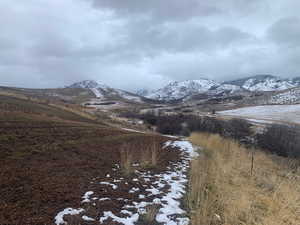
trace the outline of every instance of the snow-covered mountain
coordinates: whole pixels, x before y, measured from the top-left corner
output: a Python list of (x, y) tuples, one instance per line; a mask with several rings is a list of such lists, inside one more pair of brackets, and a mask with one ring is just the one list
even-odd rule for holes
[(256, 92), (259, 91), (278, 91), (285, 90), (291, 88), (293, 88), (299, 86), (300, 82), (300, 78), (288, 79), (282, 79), (278, 77), (271, 75), (257, 75), (255, 76), (249, 77), (242, 79), (235, 80), (233, 81), (225, 82), (226, 84), (230, 84), (239, 86), (247, 90)]
[(141, 97), (137, 95), (123, 90), (112, 88), (104, 84), (91, 80), (87, 80), (79, 82), (78, 82), (71, 85), (66, 88), (79, 88), (88, 89), (93, 92), (94, 96), (99, 100), (107, 100), (118, 99), (135, 102), (142, 102), (142, 98)]
[(208, 94), (209, 96), (225, 94), (231, 94), (242, 89), (238, 86), (230, 84), (224, 84), (216, 82), (217, 81), (202, 78), (197, 80), (188, 80), (180, 82), (175, 81), (160, 89), (156, 91), (151, 92), (150, 94), (146, 95), (146, 97), (152, 99), (168, 101), (184, 99), (183, 100), (189, 99), (191, 96), (201, 94)]
[(206, 92), (218, 84), (215, 81), (206, 79), (200, 79), (198, 80), (189, 80), (181, 82), (177, 82), (177, 81), (169, 83), (168, 85), (156, 91), (154, 91), (146, 96), (147, 98), (166, 101), (178, 100), (193, 95)]
[(77, 82), (67, 87), (68, 88), (86, 88), (84, 89), (96, 88), (107, 89), (110, 87), (104, 84), (100, 84), (100, 83), (93, 80), (83, 80), (85, 81)]
[(190, 98), (195, 95), (201, 94), (205, 94), (210, 97), (219, 96), (226, 96), (250, 92), (259, 92), (280, 91), (298, 87), (300, 86), (300, 77), (295, 78), (291, 79), (282, 79), (278, 77), (270, 75), (257, 75), (249, 77), (225, 82), (218, 82), (211, 80), (207, 79), (189, 80), (181, 82), (172, 82), (166, 86), (158, 90), (149, 93), (145, 92), (146, 94), (140, 93), (144, 96), (151, 99), (168, 101), (177, 100), (181, 99), (186, 100)]
[(300, 87), (300, 77), (285, 79), (270, 75), (257, 75), (249, 77), (225, 82), (219, 82), (212, 80), (203, 78), (195, 80), (188, 80), (180, 82), (176, 81), (171, 83), (160, 89), (154, 91), (150, 91), (142, 89), (138, 91), (134, 94), (126, 91), (113, 88), (95, 81), (89, 80), (82, 81), (69, 86), (69, 88), (83, 88), (91, 90), (94, 94), (96, 98), (104, 100), (106, 99), (119, 98), (134, 102), (142, 102), (146, 98), (161, 101), (172, 101), (193, 99), (193, 96), (202, 95), (204, 94), (207, 98), (222, 97), (226, 97), (236, 95), (242, 95), (253, 92), (278, 92), (279, 96), (274, 95), (272, 102), (284, 102), (295, 101), (293, 97), (290, 96), (298, 95), (298, 91), (295, 91), (280, 93), (282, 91), (292, 89), (296, 87)]

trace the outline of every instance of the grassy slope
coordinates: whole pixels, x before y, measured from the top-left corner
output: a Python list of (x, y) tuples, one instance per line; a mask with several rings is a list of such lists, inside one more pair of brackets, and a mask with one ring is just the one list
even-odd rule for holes
[(230, 140), (226, 140), (217, 135), (213, 135), (198, 133), (191, 136), (190, 140), (195, 144), (204, 147), (203, 153), (200, 158), (192, 162), (190, 185), (189, 204), (192, 211), (192, 224), (224, 224), (228, 225), (237, 224), (252, 224), (275, 225), (284, 224), (295, 225), (300, 224), (300, 171), (295, 169), (296, 162), (287, 159), (266, 154), (258, 150), (254, 150), (254, 169), (251, 176), (251, 167), (252, 155), (250, 151)]
[(81, 103), (90, 99), (91, 98), (95, 97), (93, 93), (88, 89), (74, 88), (67, 88), (45, 89), (36, 89), (18, 88), (4, 87), (0, 87), (0, 93), (8, 95), (16, 96), (26, 98), (31, 98), (43, 100), (59, 101), (64, 100), (70, 102), (77, 103)]

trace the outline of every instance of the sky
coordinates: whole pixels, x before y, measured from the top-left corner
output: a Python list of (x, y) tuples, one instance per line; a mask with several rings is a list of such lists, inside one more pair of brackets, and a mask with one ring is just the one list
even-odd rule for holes
[(191, 79), (207, 78), (219, 81), (236, 79), (256, 74), (270, 74), (286, 77), (300, 76), (300, 19), (299, 14), (300, 0), (142, 0), (28, 0), (24, 1), (12, 0), (0, 0), (0, 86), (13, 86), (37, 88), (54, 87), (62, 87), (82, 80), (91, 79), (114, 87), (132, 91), (139, 89), (156, 89), (170, 82)]

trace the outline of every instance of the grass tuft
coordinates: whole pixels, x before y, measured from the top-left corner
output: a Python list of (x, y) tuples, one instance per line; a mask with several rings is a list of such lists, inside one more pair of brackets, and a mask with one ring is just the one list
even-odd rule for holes
[(158, 152), (160, 147), (158, 143), (154, 140), (153, 140), (151, 144), (146, 147), (142, 152), (141, 150), (141, 155), (140, 159), (142, 168), (149, 169), (153, 169), (157, 167), (158, 165), (159, 156)]
[(146, 207), (146, 211), (145, 214), (140, 215), (138, 223), (138, 225), (158, 225), (160, 224), (156, 221), (156, 217), (159, 211), (159, 205), (157, 205), (153, 204), (155, 205), (150, 205)]
[(131, 145), (130, 145), (127, 143), (122, 145), (120, 153), (120, 161), (122, 172), (126, 177), (131, 176), (134, 171), (134, 168), (132, 167), (133, 161), (133, 154), (131, 150)]

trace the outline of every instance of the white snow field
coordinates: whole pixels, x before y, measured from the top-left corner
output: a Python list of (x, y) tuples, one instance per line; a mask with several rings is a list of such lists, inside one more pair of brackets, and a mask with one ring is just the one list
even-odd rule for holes
[[(95, 177), (91, 183), (103, 185), (104, 191), (105, 194), (105, 188), (112, 188), (116, 191), (122, 183), (127, 184), (130, 182), (136, 185), (127, 191), (133, 194), (138, 194), (140, 200), (134, 200), (117, 197), (116, 199), (97, 195), (92, 191), (87, 191), (83, 196), (82, 207), (78, 209), (71, 208), (67, 208), (58, 213), (54, 220), (56, 225), (68, 224), (64, 219), (64, 215), (75, 215), (79, 216), (85, 221), (93, 221), (100, 225), (109, 223), (112, 221), (126, 225), (132, 225), (136, 224), (141, 216), (146, 213), (147, 207), (152, 206), (158, 206), (158, 212), (155, 219), (159, 223), (166, 225), (189, 225), (189, 219), (187, 216), (187, 212), (182, 208), (181, 203), (186, 191), (188, 180), (187, 174), (191, 158), (199, 156), (190, 142), (182, 140), (183, 141), (169, 141), (165, 143), (163, 149), (169, 147), (179, 149), (181, 150), (181, 160), (175, 163), (170, 163), (166, 172), (155, 174), (151, 174), (151, 171), (143, 172), (136, 169), (135, 174), (136, 177), (129, 181), (123, 178), (114, 179), (114, 174), (107, 174), (106, 178), (102, 178), (100, 183)], [(115, 209), (100, 211), (99, 210), (97, 218), (91, 218), (86, 210), (96, 205), (96, 201), (122, 201), (126, 203), (120, 208), (118, 213), (112, 213), (117, 210)], [(117, 164), (112, 167), (116, 174), (121, 167)], [(141, 183), (144, 190), (145, 191), (141, 192)], [(134, 164), (133, 166), (138, 166), (138, 164)]]
[(218, 114), (227, 116), (231, 116), (242, 117), (250, 120), (253, 119), (259, 120), (262, 122), (270, 123), (271, 122), (281, 122), (296, 123), (300, 123), (300, 104), (296, 105), (271, 105), (257, 106), (240, 108), (233, 110), (222, 111), (218, 112)]

